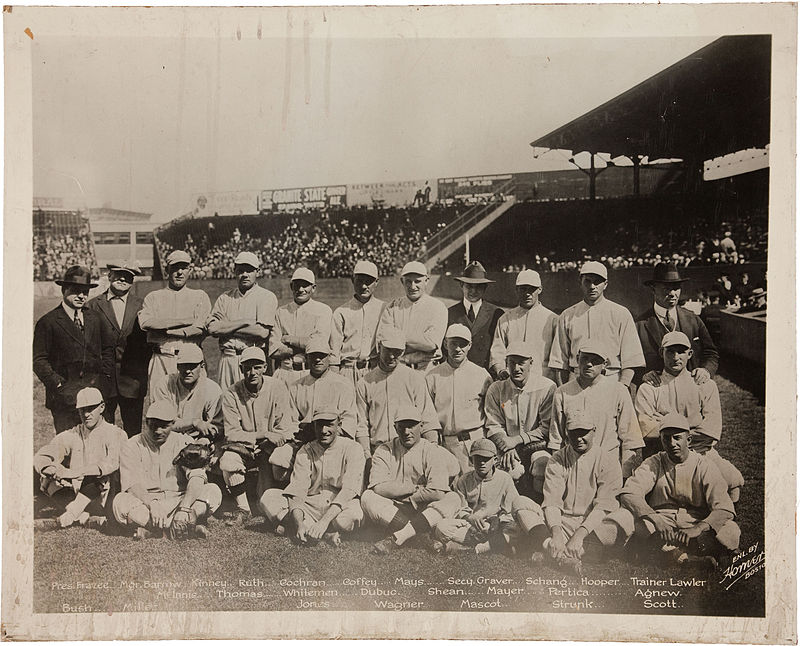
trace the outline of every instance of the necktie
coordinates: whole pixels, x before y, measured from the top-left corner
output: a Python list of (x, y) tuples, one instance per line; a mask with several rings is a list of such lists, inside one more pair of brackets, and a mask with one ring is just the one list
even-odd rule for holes
[(665, 320), (665, 324), (669, 332), (674, 331), (674, 323), (670, 315), (670, 311), (668, 309), (666, 312)]
[(77, 309), (74, 314), (74, 316), (73, 320), (76, 326), (81, 333), (85, 332), (84, 331), (84, 327), (83, 323), (79, 317)]
[(475, 315), (474, 308), (471, 304), (470, 306), (467, 315), (470, 322), (474, 322), (475, 320)]

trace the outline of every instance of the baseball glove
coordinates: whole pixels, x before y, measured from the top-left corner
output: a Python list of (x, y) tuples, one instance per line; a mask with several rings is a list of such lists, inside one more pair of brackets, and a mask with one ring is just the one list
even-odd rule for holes
[(214, 452), (213, 446), (206, 443), (191, 443), (182, 448), (173, 461), (173, 465), (179, 465), (187, 469), (194, 469), (207, 468), (211, 463)]
[(184, 540), (190, 537), (192, 528), (196, 525), (197, 519), (196, 512), (190, 508), (182, 509), (175, 512), (167, 534), (171, 540)]
[(244, 442), (236, 441), (228, 441), (222, 443), (220, 446), (221, 452), (230, 451), (237, 453), (243, 458), (251, 460), (255, 459), (254, 452), (255, 454), (254, 448)]

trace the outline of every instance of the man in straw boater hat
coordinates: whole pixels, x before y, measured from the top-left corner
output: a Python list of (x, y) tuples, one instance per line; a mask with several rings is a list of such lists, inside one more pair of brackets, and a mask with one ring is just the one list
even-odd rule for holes
[(256, 283), (261, 263), (256, 254), (248, 251), (241, 251), (234, 260), (234, 271), (237, 281), (237, 286), (221, 294), (215, 302), (207, 323), (208, 332), (218, 339), (221, 354), (217, 381), (223, 393), (240, 378), (239, 363), (242, 352), (249, 346), (264, 348), (274, 326), (278, 303), (276, 295)]
[(147, 343), (146, 335), (139, 325), (138, 316), (144, 301), (132, 291), (135, 277), (141, 275), (141, 270), (136, 260), (107, 264), (109, 285), (108, 289), (89, 301), (85, 307), (98, 313), (102, 322), (111, 328), (115, 353), (115, 370), (105, 402), (104, 418), (110, 423), (114, 422), (117, 407), (119, 407), (123, 428), (129, 437), (140, 433), (142, 428), (143, 404), (147, 388), (147, 374), (151, 351)]
[(461, 284), (463, 299), (455, 304), (448, 308), (448, 327), (454, 324), (459, 324), (468, 328), (471, 334), (471, 346), (467, 356), (471, 362), (489, 371), (490, 360), (490, 350), (498, 322), (503, 314), (503, 310), (497, 306), (483, 299), (489, 284), (496, 282), (486, 277), (486, 270), (480, 262), (474, 261), (466, 266), (462, 275), (453, 279)]
[(549, 368), (548, 364), (558, 319), (556, 314), (542, 305), (539, 299), (542, 291), (542, 283), (539, 273), (528, 268), (518, 273), (515, 283), (518, 305), (501, 316), (498, 322), (491, 348), (489, 369), (495, 379), (505, 379), (509, 377), (506, 365), (507, 348), (512, 344), (519, 342), (531, 343), (538, 362), (537, 370), (541, 375), (550, 379), (554, 379), (553, 371)]
[(705, 325), (698, 315), (679, 305), (682, 286), (687, 279), (681, 277), (675, 264), (671, 262), (663, 262), (654, 267), (652, 278), (643, 282), (652, 290), (655, 304), (636, 318), (636, 328), (645, 358), (645, 366), (636, 370), (635, 383), (641, 383), (643, 378), (658, 387), (657, 373), (662, 371), (664, 365), (661, 353), (662, 340), (666, 333), (677, 331), (684, 333), (691, 342), (692, 353), (687, 368), (696, 382), (701, 385), (716, 374), (719, 361), (719, 353)]
[(62, 301), (57, 307), (40, 318), (35, 325), (33, 340), (33, 371), (46, 388), (45, 406), (52, 412), (55, 431), (59, 433), (75, 426), (81, 422), (76, 406), (76, 395), (82, 388), (92, 386), (104, 390), (112, 383), (114, 368), (114, 340), (111, 336), (109, 328), (103, 325), (97, 313), (85, 308), (90, 289), (96, 286), (87, 267), (73, 265), (66, 270), (63, 280), (54, 281), (61, 287)]
[(187, 288), (187, 283), (190, 273), (191, 256), (184, 250), (175, 250), (169, 254), (166, 260), (168, 277), (168, 287), (150, 292), (145, 296), (142, 308), (138, 315), (140, 327), (147, 332), (147, 339), (153, 349), (153, 353), (148, 370), (148, 401), (153, 402), (153, 390), (166, 375), (177, 373), (177, 357), (180, 350), (188, 345), (201, 345), (206, 333), (205, 325), (211, 310), (210, 299), (204, 290)]

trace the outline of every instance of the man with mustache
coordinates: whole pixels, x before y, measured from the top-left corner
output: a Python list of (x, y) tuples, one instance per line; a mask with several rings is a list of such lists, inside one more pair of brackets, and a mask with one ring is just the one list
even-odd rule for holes
[(269, 523), (288, 525), (293, 528), (295, 537), (301, 544), (313, 544), (324, 538), (336, 547), (341, 544), (341, 533), (349, 533), (359, 526), (363, 516), (359, 498), (363, 485), (365, 459), (362, 450), (354, 440), (341, 436), (340, 415), (336, 410), (315, 410), (311, 422), (315, 439), (304, 445), (297, 454), (288, 486), (284, 489), (270, 489), (263, 494), (259, 504)]
[(373, 295), (379, 281), (377, 266), (372, 261), (360, 260), (355, 264), (352, 279), (354, 294), (352, 298), (333, 312), (333, 327), (331, 336), (332, 364), (336, 365), (340, 374), (348, 378), (355, 387), (358, 380), (377, 364), (377, 351), (376, 334), (381, 314), (386, 303)]
[(244, 251), (237, 255), (234, 261), (234, 270), (237, 280), (237, 286), (221, 294), (216, 300), (207, 323), (208, 332), (219, 340), (220, 353), (218, 383), (223, 393), (240, 378), (239, 361), (242, 352), (248, 347), (259, 347), (263, 349), (275, 324), (275, 318), (278, 302), (275, 294), (256, 283), (261, 263), (255, 253)]
[(419, 261), (411, 261), (402, 268), (400, 279), (406, 294), (391, 301), (384, 310), (381, 316), (378, 329), (378, 340), (382, 338), (385, 329), (392, 327), (402, 330), (406, 339), (405, 351), (400, 360), (406, 365), (416, 370), (425, 371), (442, 357), (441, 346), (447, 326), (448, 315), (446, 306), (439, 300), (429, 295), (425, 291), (429, 279), (427, 267)]
[(103, 325), (97, 313), (85, 307), (90, 289), (98, 285), (92, 281), (89, 269), (75, 264), (66, 270), (63, 280), (54, 281), (61, 287), (62, 302), (55, 308), (40, 318), (36, 324), (33, 337), (33, 371), (46, 388), (45, 406), (51, 411), (56, 434), (82, 423), (76, 407), (76, 396), (78, 391), (85, 387), (96, 387), (103, 391), (112, 383), (115, 369), (114, 339), (108, 326)]
[(177, 372), (177, 357), (180, 350), (189, 345), (200, 346), (206, 334), (205, 325), (211, 310), (211, 304), (208, 296), (203, 290), (186, 287), (190, 272), (191, 258), (188, 253), (182, 250), (175, 250), (169, 254), (166, 261), (168, 278), (167, 287), (148, 293), (145, 297), (138, 318), (141, 329), (147, 331), (147, 340), (151, 345), (153, 352), (148, 370), (148, 401), (152, 403), (154, 390), (166, 376)]
[(439, 440), (441, 445), (449, 451), (458, 459), (462, 474), (470, 470), (470, 447), (473, 441), (485, 437), (484, 430), (485, 421), (484, 402), (486, 391), (493, 382), (488, 372), (468, 359), (468, 354), (472, 344), (472, 336), (470, 331), (465, 325), (454, 324), (449, 326), (445, 335), (446, 361), (432, 369), (426, 376), (426, 381), (441, 427)]
[(221, 504), (221, 493), (217, 485), (208, 482), (205, 468), (187, 469), (176, 462), (181, 450), (193, 441), (188, 435), (172, 432), (172, 426), (176, 418), (176, 408), (169, 402), (163, 400), (152, 403), (146, 413), (146, 426), (142, 433), (131, 438), (123, 445), (120, 457), (120, 473), (121, 491), (113, 500), (113, 514), (118, 524), (134, 531), (133, 537), (139, 540), (161, 535), (175, 522), (188, 523), (190, 527), (189, 537), (207, 539), (208, 533), (206, 526), (198, 523), (214, 512)]
[(646, 365), (631, 313), (626, 308), (605, 298), (604, 292), (608, 285), (608, 273), (604, 264), (594, 261), (585, 262), (580, 271), (580, 283), (583, 294), (583, 301), (564, 310), (558, 318), (555, 337), (549, 359), (549, 367), (557, 371), (556, 379), (559, 384), (565, 384), (578, 369), (578, 352), (583, 344), (589, 340), (600, 342), (607, 348), (609, 354), (605, 374), (612, 376), (628, 387), (634, 375), (634, 369)]

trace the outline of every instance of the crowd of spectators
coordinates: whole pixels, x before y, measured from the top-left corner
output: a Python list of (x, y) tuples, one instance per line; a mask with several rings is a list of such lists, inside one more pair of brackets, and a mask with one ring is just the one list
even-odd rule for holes
[(89, 267), (93, 276), (99, 276), (99, 270), (97, 264), (89, 226), (84, 224), (77, 233), (69, 234), (33, 233), (34, 281), (51, 281), (62, 277), (69, 266), (77, 264)]

